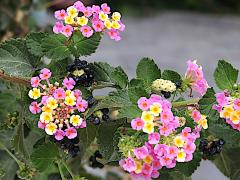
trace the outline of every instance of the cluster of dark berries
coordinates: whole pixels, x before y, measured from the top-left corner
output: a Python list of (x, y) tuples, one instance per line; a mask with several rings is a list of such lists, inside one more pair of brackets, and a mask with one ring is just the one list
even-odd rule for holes
[(80, 149), (78, 145), (79, 141), (79, 137), (77, 137), (73, 139), (71, 139), (65, 138), (60, 141), (56, 140), (53, 136), (50, 136), (50, 141), (51, 141), (57, 144), (62, 150), (68, 154), (70, 154), (73, 158), (77, 156), (80, 151)]
[(94, 112), (87, 120), (88, 121), (96, 125), (98, 125), (102, 122), (100, 121), (110, 121), (109, 110), (108, 108), (105, 108)]
[(91, 87), (94, 82), (94, 73), (92, 69), (90, 67), (87, 61), (83, 60), (75, 59), (76, 60), (72, 64), (67, 67), (67, 71), (69, 72), (69, 77), (72, 77), (75, 81), (77, 84), (82, 85), (85, 87)]
[(225, 141), (221, 139), (212, 141), (208, 141), (207, 139), (202, 139), (200, 142), (199, 149), (200, 147), (200, 151), (202, 151), (204, 155), (211, 156), (221, 152), (222, 148), (225, 143)]
[(89, 166), (95, 168), (102, 168), (105, 166), (103, 164), (97, 161), (97, 158), (102, 159), (103, 158), (101, 153), (98, 151), (96, 151), (91, 157), (90, 155), (89, 162)]

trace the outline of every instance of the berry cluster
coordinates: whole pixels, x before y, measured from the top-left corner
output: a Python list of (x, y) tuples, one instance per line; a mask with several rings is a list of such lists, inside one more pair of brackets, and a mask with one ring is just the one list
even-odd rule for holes
[(114, 12), (110, 17), (111, 11), (110, 7), (105, 3), (100, 6), (94, 5), (92, 7), (88, 6), (87, 7), (80, 1), (76, 1), (73, 5), (67, 8), (67, 10), (62, 9), (55, 12), (55, 17), (57, 20), (53, 28), (53, 32), (57, 34), (61, 33), (67, 37), (71, 37), (74, 31), (80, 31), (84, 37), (90, 38), (94, 33), (101, 32), (106, 32), (111, 39), (118, 41), (121, 39), (120, 35), (120, 31), (124, 31), (125, 27), (121, 20), (121, 14), (118, 12)]
[(196, 92), (202, 96), (205, 94), (208, 88), (209, 87), (207, 82), (203, 74), (202, 67), (196, 64), (196, 59), (195, 61), (189, 60), (187, 63), (188, 67), (187, 68), (187, 72), (186, 70), (184, 82), (189, 86), (190, 86), (191, 89)]
[(86, 87), (90, 87), (94, 82), (94, 73), (92, 69), (90, 67), (87, 61), (83, 60), (75, 59), (75, 60), (72, 64), (67, 67), (67, 71), (69, 72), (69, 77), (72, 77), (76, 83), (82, 85)]
[(103, 158), (102, 154), (98, 151), (94, 151), (96, 152), (91, 156), (90, 155), (89, 162), (89, 166), (95, 168), (102, 168), (105, 166), (103, 164), (97, 161), (97, 158), (102, 159)]
[(73, 90), (76, 83), (72, 78), (65, 78), (62, 83), (62, 88), (58, 82), (51, 83), (49, 79), (52, 74), (49, 69), (43, 68), (40, 72), (39, 76), (31, 78), (31, 84), (33, 88), (29, 92), (29, 97), (35, 100), (30, 104), (29, 109), (33, 114), (41, 113), (39, 118), (38, 125), (39, 128), (45, 129), (45, 132), (49, 135), (54, 135), (57, 140), (62, 140), (65, 136), (70, 139), (74, 139), (77, 135), (77, 129), (86, 127), (86, 122), (84, 119), (83, 112), (85, 112), (89, 104), (82, 98), (82, 94), (80, 90)]
[(77, 136), (76, 138), (72, 139), (65, 138), (59, 141), (58, 142), (55, 138), (51, 137), (50, 136), (50, 141), (51, 141), (57, 144), (62, 150), (68, 154), (70, 154), (73, 158), (77, 156), (80, 151), (80, 149), (78, 145), (79, 141), (79, 137)]
[(239, 93), (235, 94), (228, 92), (230, 91), (225, 90), (224, 92), (216, 93), (216, 100), (218, 104), (214, 105), (213, 108), (213, 109), (217, 110), (220, 114), (220, 117), (225, 119), (227, 123), (231, 125), (233, 129), (240, 131), (240, 100)]
[(98, 125), (102, 122), (100, 121), (109, 121), (110, 119), (109, 113), (109, 109), (108, 108), (104, 108), (104, 109), (99, 110), (93, 113), (87, 120), (92, 123), (96, 125)]
[(174, 116), (172, 112), (172, 106), (170, 102), (162, 98), (158, 95), (152, 94), (150, 98), (142, 97), (138, 100), (138, 107), (143, 111), (141, 117), (136, 118), (131, 121), (131, 128), (139, 132), (135, 134), (143, 133), (146, 136), (147, 142), (142, 143), (134, 147), (133, 146), (135, 143), (130, 144), (125, 141), (127, 139), (131, 140), (134, 136), (131, 138), (123, 136), (120, 140), (119, 147), (120, 151), (125, 158), (120, 161), (120, 165), (124, 170), (129, 172), (134, 179), (142, 177), (146, 179), (156, 178), (160, 175), (158, 171), (164, 167), (169, 168), (174, 168), (177, 162), (188, 162), (192, 160), (196, 147), (195, 143), (196, 139), (200, 137), (200, 132), (202, 128), (207, 128), (206, 123), (206, 117), (200, 114), (200, 119), (196, 118), (193, 129), (189, 127), (182, 127), (185, 122), (180, 122), (184, 118)]
[(221, 139), (212, 141), (208, 141), (207, 139), (202, 139), (200, 142), (199, 148), (201, 152), (202, 151), (204, 155), (211, 156), (221, 152), (222, 148), (225, 143), (225, 141)]

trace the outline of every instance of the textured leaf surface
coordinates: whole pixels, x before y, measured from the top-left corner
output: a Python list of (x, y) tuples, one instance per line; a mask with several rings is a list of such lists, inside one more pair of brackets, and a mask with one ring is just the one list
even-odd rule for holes
[(176, 72), (171, 70), (164, 70), (163, 75), (162, 73), (162, 78), (166, 80), (169, 80), (175, 83), (178, 82), (182, 82), (181, 76)]
[(138, 79), (142, 79), (147, 87), (150, 87), (152, 83), (155, 79), (157, 79), (161, 78), (161, 71), (155, 63), (154, 60), (147, 58), (143, 58), (139, 63), (137, 67), (136, 74)]
[(25, 40), (19, 39), (12, 39), (10, 40), (5, 42), (0, 45), (0, 69), (5, 71), (4, 72), (7, 74), (11, 76), (24, 77), (30, 77), (31, 75), (35, 70), (36, 65), (39, 63), (39, 58), (37, 58), (30, 54), (27, 48)]
[(41, 172), (47, 169), (51, 166), (54, 160), (56, 160), (56, 159), (58, 155), (58, 151), (57, 147), (53, 144), (48, 143), (38, 147), (39, 148), (35, 149), (31, 156), (31, 160), (32, 162), (40, 172)]
[(223, 60), (219, 60), (218, 65), (214, 73), (215, 83), (216, 81), (217, 86), (222, 90), (228, 89), (229, 90), (233, 89), (233, 85), (237, 82), (238, 76), (238, 70), (234, 68), (231, 64)]

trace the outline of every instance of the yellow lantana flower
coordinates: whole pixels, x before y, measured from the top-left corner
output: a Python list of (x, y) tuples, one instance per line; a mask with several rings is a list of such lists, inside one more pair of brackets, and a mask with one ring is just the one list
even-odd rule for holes
[(152, 112), (150, 111), (143, 111), (142, 114), (141, 119), (146, 122), (152, 122), (154, 120), (154, 116)]
[(178, 151), (177, 157), (177, 161), (180, 162), (184, 162), (186, 157), (186, 154), (184, 150), (182, 149)]
[(112, 25), (111, 21), (110, 20), (106, 20), (104, 23), (104, 25), (107, 29), (111, 29)]
[(99, 15), (99, 19), (103, 21), (109, 20), (108, 19), (108, 15), (103, 12), (100, 12)]
[(28, 94), (31, 99), (38, 99), (41, 95), (40, 89), (36, 88), (32, 88), (34, 89), (30, 90)]
[(40, 116), (40, 121), (45, 123), (49, 123), (49, 122), (53, 121), (53, 118), (51, 113), (46, 112), (42, 112), (42, 114)]
[(47, 99), (47, 107), (49, 107), (51, 109), (56, 109), (58, 106), (57, 100), (52, 97), (51, 97)]
[(65, 104), (69, 106), (74, 106), (76, 104), (76, 100), (75, 96), (71, 95), (69, 97), (68, 95), (65, 99)]
[(45, 132), (49, 135), (53, 135), (57, 130), (57, 125), (53, 123), (50, 123), (46, 125)]
[(87, 25), (88, 21), (88, 19), (84, 16), (80, 17), (77, 18), (77, 23), (81, 26)]
[(112, 15), (112, 19), (116, 21), (120, 21), (121, 17), (121, 14), (118, 12), (114, 12)]
[(82, 123), (83, 119), (78, 115), (72, 115), (70, 118), (70, 123), (74, 126), (80, 126)]
[(150, 107), (150, 109), (151, 113), (155, 116), (159, 116), (159, 115), (162, 111), (162, 107), (160, 103), (153, 103)]
[(119, 29), (121, 26), (119, 22), (115, 21), (113, 21), (112, 24), (112, 28), (115, 29)]
[(65, 19), (64, 19), (66, 24), (73, 24), (75, 22), (73, 17), (69, 16), (66, 16)]
[(185, 142), (181, 136), (176, 136), (174, 139), (174, 144), (178, 147), (183, 147)]
[(154, 132), (154, 124), (152, 122), (149, 122), (145, 123), (143, 128), (143, 132), (150, 134)]

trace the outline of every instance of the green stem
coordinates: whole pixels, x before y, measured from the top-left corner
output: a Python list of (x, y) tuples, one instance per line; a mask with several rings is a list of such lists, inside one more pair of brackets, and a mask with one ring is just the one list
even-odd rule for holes
[(2, 147), (2, 149), (6, 151), (10, 157), (12, 157), (18, 165), (20, 168), (23, 164), (23, 163), (17, 159), (15, 155), (11, 153), (5, 145), (1, 142), (0, 143), (0, 147)]
[(195, 98), (197, 99), (192, 99), (184, 101), (177, 102), (173, 102), (172, 105), (174, 108), (184, 107), (187, 106), (195, 104), (199, 102), (200, 98)]
[(63, 162), (62, 160), (62, 163), (65, 167), (71, 176), (73, 180), (74, 180), (74, 175), (70, 168), (69, 167), (64, 160)]
[(62, 170), (61, 165), (59, 161), (57, 161), (58, 168), (60, 173), (61, 177), (62, 180), (66, 180), (66, 179)]

